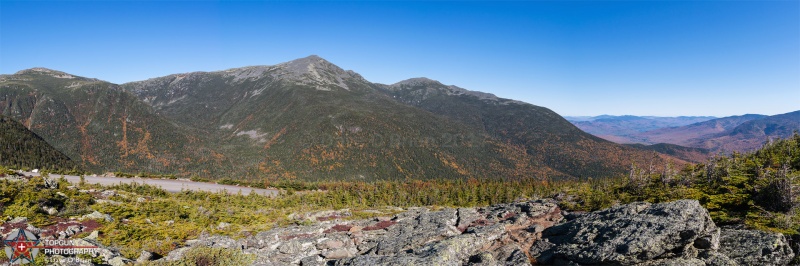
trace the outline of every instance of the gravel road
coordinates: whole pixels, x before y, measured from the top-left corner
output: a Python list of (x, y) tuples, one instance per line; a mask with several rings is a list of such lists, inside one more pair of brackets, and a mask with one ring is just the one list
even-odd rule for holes
[[(154, 179), (140, 178), (123, 178), (115, 177), (85, 176), (86, 182), (91, 184), (112, 185), (123, 183), (133, 183), (146, 184), (160, 187), (166, 191), (175, 193), (184, 190), (203, 191), (216, 192), (225, 190), (230, 194), (235, 194), (241, 191), (245, 196), (255, 190), (255, 193), (267, 196), (273, 196), (277, 195), (279, 191), (275, 189), (262, 189), (220, 184), (197, 182), (186, 180)], [(62, 177), (72, 183), (76, 184), (80, 182), (80, 176), (50, 174), (50, 178), (58, 178)], [(34, 176), (39, 176), (39, 173), (21, 172), (22, 174)]]

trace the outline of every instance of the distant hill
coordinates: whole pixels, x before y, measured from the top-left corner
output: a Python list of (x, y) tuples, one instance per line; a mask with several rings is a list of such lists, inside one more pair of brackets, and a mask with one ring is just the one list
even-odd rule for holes
[(627, 139), (627, 137), (635, 135), (639, 133), (664, 128), (677, 127), (714, 119), (717, 117), (705, 116), (690, 116), (668, 117), (642, 116), (630, 116), (632, 115), (618, 116), (603, 115), (592, 117), (564, 117), (569, 121), (582, 130), (586, 132), (602, 138), (621, 143), (637, 143), (637, 141)]
[[(628, 132), (638, 130), (642, 128), (632, 125), (633, 129), (615, 131), (620, 135), (599, 135), (604, 138), (619, 143), (634, 143), (647, 144), (668, 143), (688, 147), (704, 149), (712, 153), (737, 151), (744, 152), (755, 150), (771, 139), (784, 138), (790, 137), (794, 131), (800, 131), (800, 110), (789, 113), (771, 116), (752, 114), (719, 118), (682, 126), (661, 128), (637, 133)], [(585, 124), (586, 122), (576, 121), (575, 124)], [(623, 128), (624, 123), (615, 123)]]
[(631, 138), (647, 143), (669, 143), (686, 146), (691, 146), (695, 144), (696, 140), (705, 139), (725, 133), (748, 121), (760, 119), (768, 117), (764, 115), (748, 114), (747, 115), (726, 117), (693, 124), (680, 127), (665, 128), (633, 135)]
[(82, 165), (93, 171), (113, 171), (169, 173), (185, 176), (263, 180), (363, 180), (437, 178), (485, 178), (496, 179), (601, 177), (625, 174), (633, 163), (666, 165), (667, 160), (682, 163), (680, 159), (646, 150), (614, 144), (583, 132), (549, 109), (439, 83), (428, 79), (411, 79), (391, 85), (371, 83), (353, 71), (346, 71), (316, 55), (275, 65), (245, 67), (220, 71), (177, 74), (119, 85), (42, 68), (21, 71), (13, 75), (0, 75), (0, 112), (16, 119)]
[(0, 166), (12, 167), (17, 169), (27, 167), (33, 169), (38, 168), (52, 170), (78, 170), (77, 165), (68, 157), (50, 145), (40, 137), (26, 128), (20, 123), (8, 117), (0, 115)]
[(787, 138), (792, 136), (793, 132), (800, 131), (800, 110), (794, 112), (764, 117), (747, 121), (733, 128), (717, 134), (712, 134), (690, 139), (687, 146), (704, 148), (709, 149), (715, 152), (747, 152), (756, 150), (770, 140)]

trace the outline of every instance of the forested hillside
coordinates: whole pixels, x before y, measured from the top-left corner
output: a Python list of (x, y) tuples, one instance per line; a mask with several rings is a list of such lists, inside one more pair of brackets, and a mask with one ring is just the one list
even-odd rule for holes
[(612, 143), (584, 133), (547, 108), (495, 97), (490, 94), (470, 91), (429, 80), (412, 80), (389, 86), (369, 82), (353, 71), (346, 71), (316, 55), (275, 65), (237, 68), (223, 71), (183, 73), (119, 85), (42, 68), (31, 69), (0, 77), (0, 112), (17, 120), (88, 170), (96, 172), (117, 171), (137, 173), (174, 174), (185, 177), (273, 182), (288, 180), (320, 181), (325, 180), (496, 179), (504, 180), (605, 177), (624, 175), (633, 164), (663, 166), (686, 163), (674, 157)]
[(50, 145), (40, 137), (26, 128), (20, 123), (8, 117), (0, 115), (0, 166), (5, 166), (17, 168), (39, 168), (51, 170), (77, 170), (77, 165), (68, 157)]
[(150, 107), (140, 101), (133, 95), (124, 91), (117, 85), (95, 79), (84, 78), (53, 70), (36, 68), (0, 77), (0, 113), (18, 121), (87, 170), (95, 172), (115, 171), (161, 173), (180, 173), (188, 176), (191, 172), (202, 175), (219, 174), (228, 161), (222, 155), (208, 148), (201, 135), (180, 128), (156, 115)]

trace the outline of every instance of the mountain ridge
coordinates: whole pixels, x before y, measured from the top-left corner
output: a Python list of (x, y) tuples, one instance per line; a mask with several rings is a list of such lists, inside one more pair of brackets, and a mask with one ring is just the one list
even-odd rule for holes
[[(125, 170), (150, 169), (183, 175), (216, 175), (222, 173), (239, 178), (278, 180), (299, 178), (312, 180), (333, 179), (482, 178), (518, 179), (523, 178), (567, 178), (612, 176), (625, 173), (632, 163), (643, 164), (648, 162), (665, 165), (667, 160), (682, 160), (648, 151), (617, 145), (584, 133), (547, 108), (441, 83), (427, 78), (410, 79), (390, 85), (369, 82), (355, 72), (344, 70), (316, 55), (269, 66), (253, 66), (216, 71), (175, 74), (122, 84), (100, 83), (101, 91), (113, 91), (121, 96), (135, 98), (120, 107), (135, 107), (135, 114), (127, 113), (127, 108), (106, 115), (115, 119), (91, 120), (96, 132), (61, 139), (52, 133), (62, 121), (53, 116), (34, 126), (51, 134), (42, 134), (91, 165), (84, 150), (69, 147), (70, 143), (81, 143), (81, 138), (111, 138), (116, 145), (99, 144), (104, 152), (100, 157), (111, 162), (96, 163), (96, 167), (126, 165)], [(112, 162), (126, 152), (118, 135), (128, 135), (141, 142), (145, 137), (150, 132), (148, 142), (162, 143), (160, 150), (169, 156), (170, 165), (152, 166), (162, 159), (160, 154), (148, 153), (134, 162)], [(35, 91), (60, 91), (70, 86), (51, 76), (34, 75), (23, 85)], [(62, 104), (90, 107), (88, 103), (107, 102), (96, 94), (73, 92), (58, 96), (75, 102)], [(133, 132), (117, 122), (125, 114), (157, 120), (148, 125), (141, 125)], [(0, 89), (20, 96), (18, 82), (0, 82)], [(16, 97), (9, 106), (31, 113), (32, 106), (26, 106)], [(83, 133), (72, 121), (65, 126)], [(153, 151), (160, 147), (144, 145)], [(18, 112), (7, 108), (3, 113)], [(17, 115), (23, 121), (29, 117)], [(161, 127), (158, 135), (153, 130)]]

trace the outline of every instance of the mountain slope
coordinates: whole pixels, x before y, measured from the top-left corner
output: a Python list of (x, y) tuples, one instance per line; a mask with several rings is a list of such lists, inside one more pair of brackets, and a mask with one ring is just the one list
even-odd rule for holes
[(316, 56), (312, 56), (277, 65), (240, 68), (217, 72), (200, 72), (175, 75), (126, 84), (122, 86), (153, 106), (159, 114), (183, 126), (197, 130), (217, 140), (221, 152), (237, 159), (236, 163), (247, 171), (243, 174), (249, 178), (266, 177), (271, 180), (299, 178), (309, 180), (340, 179), (370, 180), (381, 179), (432, 178), (518, 178), (568, 175), (531, 161), (522, 149), (492, 139), (486, 134), (477, 133), (461, 123), (397, 102), (376, 90), (374, 85), (353, 72), (344, 70)]
[(115, 171), (163, 173), (189, 173), (199, 169), (220, 169), (223, 162), (219, 154), (204, 147), (202, 140), (179, 128), (155, 114), (151, 108), (140, 101), (133, 95), (124, 91), (117, 85), (95, 79), (84, 78), (57, 71), (41, 68), (36, 68), (0, 77), (0, 113), (14, 118), (85, 168), (94, 171)]
[(51, 170), (70, 170), (77, 169), (77, 165), (68, 157), (50, 145), (40, 137), (26, 128), (20, 123), (8, 117), (0, 116), (0, 166), (5, 166), (17, 168), (43, 168)]
[(402, 102), (449, 118), (467, 125), (476, 132), (484, 133), (494, 138), (499, 142), (516, 146), (524, 150), (531, 160), (575, 177), (606, 176), (617, 174), (624, 171), (634, 163), (640, 164), (654, 162), (658, 165), (669, 159), (664, 156), (630, 147), (621, 146), (598, 138), (582, 131), (557, 114), (546, 108), (525, 103), (496, 97), (490, 94), (469, 91), (453, 86), (447, 86), (432, 80), (422, 78), (406, 80), (392, 85), (381, 85), (382, 91)]

